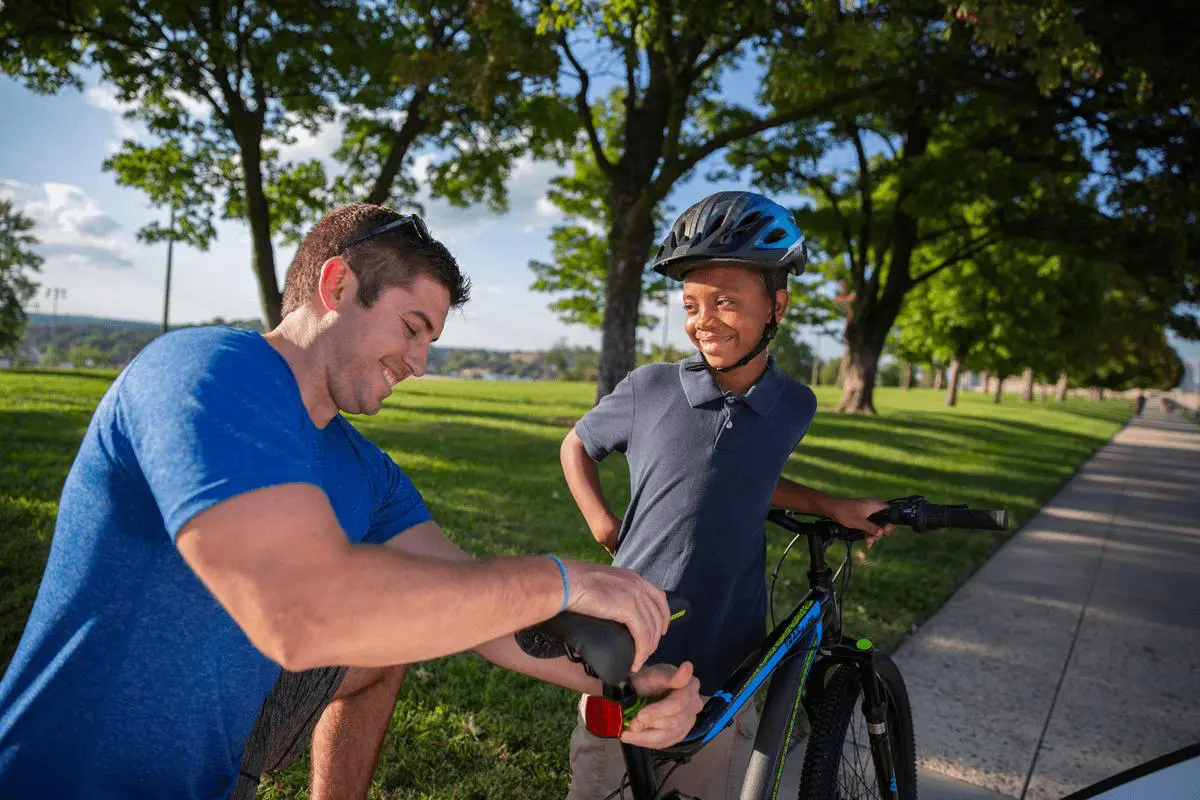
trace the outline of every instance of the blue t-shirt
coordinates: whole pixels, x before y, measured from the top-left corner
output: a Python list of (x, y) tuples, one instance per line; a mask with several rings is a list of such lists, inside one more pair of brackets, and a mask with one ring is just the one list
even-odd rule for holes
[(599, 461), (614, 451), (625, 453), (629, 466), (632, 499), (623, 519), (614, 563), (634, 570), (662, 588), (677, 592), (692, 603), (692, 621), (667, 632), (650, 661), (677, 664), (690, 659), (705, 695), (714, 693), (766, 634), (765, 517), (786, 460), (811, 425), (817, 404), (811, 390), (787, 377), (769, 358), (767, 370), (744, 396), (724, 393), (707, 370), (687, 370), (700, 359), (694, 356), (679, 363), (646, 365), (632, 372), (574, 426), (590, 457)]
[(381, 543), (430, 517), (419, 493), (391, 459), (338, 415), (321, 430), (310, 419), (286, 361), (257, 333), (205, 327), (172, 333), (150, 344), (115, 381), (98, 406), (64, 485), (49, 560), (25, 632), (0, 686), (0, 797), (145, 798), (219, 798), (230, 794), (242, 759), (244, 743), (281, 668), (257, 650), (184, 561), (174, 545), (179, 530), (199, 512), (241, 493), (289, 482), (322, 486), (350, 542)]

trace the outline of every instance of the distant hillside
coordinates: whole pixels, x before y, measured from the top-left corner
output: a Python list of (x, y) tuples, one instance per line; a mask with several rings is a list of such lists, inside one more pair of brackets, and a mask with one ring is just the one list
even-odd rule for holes
[[(117, 328), (144, 329), (159, 330), (161, 326), (159, 322), (152, 322), (93, 317), (89, 316), (59, 314), (56, 320), (52, 315), (35, 313), (28, 315), (31, 326), (50, 326), (56, 324), (60, 326), (79, 326), (96, 327), (108, 329)], [(203, 324), (227, 324), (237, 327), (262, 329), (261, 322), (256, 320), (241, 320), (227, 321), (222, 320)], [(179, 327), (191, 327), (172, 325), (172, 329)]]
[[(29, 327), (16, 352), (18, 362), (43, 365), (108, 366), (120, 367), (126, 364), (147, 344), (159, 335), (160, 327), (157, 323), (70, 315), (31, 314)], [(597, 372), (599, 354), (590, 348), (575, 348), (559, 344), (547, 351), (498, 351), (479, 348), (456, 348), (434, 347), (430, 349), (427, 367), (429, 373), (482, 379), (543, 379), (559, 377), (578, 380), (593, 380)], [(263, 331), (260, 320), (226, 320), (218, 318), (207, 324), (229, 326)]]

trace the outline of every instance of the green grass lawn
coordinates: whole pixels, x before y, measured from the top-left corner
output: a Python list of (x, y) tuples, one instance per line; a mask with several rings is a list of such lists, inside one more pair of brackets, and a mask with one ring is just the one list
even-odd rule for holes
[[(883, 389), (876, 392), (877, 418), (844, 417), (831, 412), (837, 390), (817, 389), (822, 411), (784, 473), (789, 477), (835, 494), (886, 498), (920, 492), (934, 501), (1009, 508), (1014, 529), (1045, 503), (1095, 449), (1105, 443), (1132, 413), (1125, 402), (1021, 402), (1013, 397), (996, 407), (989, 396), (963, 392), (958, 408), (945, 409), (940, 391)], [(563, 482), (557, 460), (558, 443), (571, 424), (590, 407), (592, 385), (556, 383), (517, 384), (429, 380), (404, 383), (376, 418), (355, 418), (355, 424), (396, 459), (421, 489), (437, 520), (462, 547), (478, 556), (546, 552), (599, 561), (604, 554), (585, 530)], [(560, 798), (566, 793), (568, 740), (575, 698), (567, 692), (500, 670), (470, 655), (426, 663), (407, 683), (395, 712), (372, 798)], [(107, 373), (0, 372), (0, 664), (8, 663), (32, 603), (49, 546), (60, 489), (92, 411), (113, 376)], [(934, 612), (963, 580), (985, 560), (1006, 534), (940, 532), (896, 535), (876, 546), (856, 571), (847, 606), (847, 631), (891, 649), (919, 622)], [(303, 763), (265, 782), (259, 795), (270, 798), (307, 797)], [(607, 495), (619, 510), (628, 500), (627, 469), (618, 455), (602, 467)], [(779, 598), (795, 601), (802, 591), (807, 557), (801, 554), (780, 577)], [(787, 542), (782, 530), (768, 532), (771, 567)]]

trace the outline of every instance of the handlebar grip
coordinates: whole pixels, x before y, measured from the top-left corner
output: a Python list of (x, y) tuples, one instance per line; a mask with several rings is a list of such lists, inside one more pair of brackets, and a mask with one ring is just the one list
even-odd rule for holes
[(1008, 515), (1006, 510), (993, 510), (945, 508), (944, 527), (966, 529), (1003, 531), (1008, 529)]

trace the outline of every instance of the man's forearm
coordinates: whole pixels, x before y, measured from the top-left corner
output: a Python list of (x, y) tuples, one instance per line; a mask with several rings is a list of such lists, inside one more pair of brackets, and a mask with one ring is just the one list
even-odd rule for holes
[(563, 592), (562, 578), (554, 562), (538, 556), (488, 562), (458, 563), (412, 556), (377, 546), (351, 546), (342, 561), (313, 582), (298, 581), (309, 589), (295, 592), (291, 613), (300, 631), (289, 645), (293, 670), (336, 664), (350, 664), (367, 667), (412, 663), (463, 651), (549, 618), (562, 606)]
[(475, 647), (474, 651), (494, 664), (516, 672), (575, 691), (590, 694), (599, 694), (602, 688), (599, 680), (588, 676), (580, 664), (571, 661), (565, 657), (549, 659), (537, 659), (525, 654), (516, 643), (514, 636), (508, 635)]

